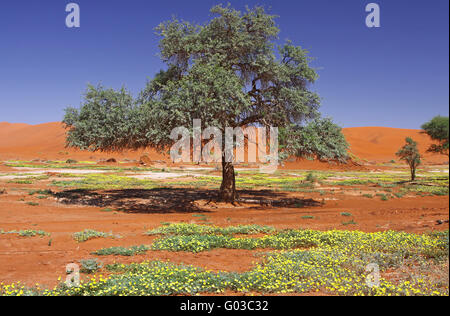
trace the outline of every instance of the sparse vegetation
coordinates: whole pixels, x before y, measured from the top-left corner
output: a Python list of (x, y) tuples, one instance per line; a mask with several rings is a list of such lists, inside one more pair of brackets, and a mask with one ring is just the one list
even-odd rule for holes
[(85, 242), (91, 239), (98, 238), (121, 238), (121, 236), (110, 233), (101, 232), (89, 229), (86, 229), (86, 230), (79, 232), (74, 233), (73, 235), (73, 239), (80, 243)]
[(85, 259), (80, 261), (81, 266), (80, 271), (82, 273), (91, 274), (96, 272), (102, 268), (103, 267), (103, 263), (97, 259)]
[(0, 229), (0, 235), (11, 234), (17, 235), (21, 237), (32, 237), (39, 236), (41, 237), (50, 236), (50, 234), (42, 230), (23, 230), (15, 231), (17, 230), (9, 231), (4, 231)]
[(389, 198), (386, 194), (380, 193), (376, 195), (379, 196), (382, 201), (388, 201), (389, 199)]
[(143, 254), (147, 252), (151, 248), (147, 246), (143, 245), (139, 246), (134, 246), (126, 248), (124, 247), (117, 247), (105, 248), (92, 253), (93, 255), (104, 256), (114, 255), (115, 256), (134, 256), (138, 254)]
[[(448, 259), (448, 232), (419, 235), (396, 232), (365, 233), (356, 231), (333, 231), (325, 232), (305, 230), (281, 232), (265, 237), (239, 240), (225, 235), (190, 235), (165, 237), (167, 249), (173, 251), (196, 251), (210, 249), (214, 247), (234, 248), (238, 247), (243, 249), (266, 248), (285, 249), (286, 251), (265, 254), (264, 260), (253, 267), (250, 271), (242, 273), (228, 272), (214, 272), (190, 266), (177, 265), (165, 262), (153, 262), (135, 263), (128, 265), (117, 263), (106, 266), (107, 270), (113, 274), (108, 277), (94, 277), (78, 286), (69, 288), (63, 285), (49, 290), (28, 289), (18, 285), (10, 286), (0, 285), (0, 295), (23, 295), (68, 296), (103, 295), (107, 296), (126, 295), (189, 295), (213, 293), (222, 293), (229, 290), (244, 294), (249, 293), (313, 293), (317, 291), (338, 295), (390, 295), (409, 296), (413, 295), (448, 296), (448, 285), (437, 282), (436, 275), (443, 272), (445, 268), (441, 263)], [(402, 267), (409, 272), (394, 279), (382, 277), (379, 286), (371, 287), (365, 282), (368, 275), (366, 271), (367, 262), (376, 263), (382, 272)], [(87, 273), (96, 271), (103, 266), (94, 258), (81, 264)], [(427, 269), (415, 269), (411, 262), (418, 262)], [(173, 243), (173, 237), (185, 243)]]
[(311, 172), (309, 173), (308, 173), (306, 177), (306, 181), (312, 183), (316, 183), (318, 181), (318, 177), (313, 173)]
[(27, 194), (32, 195), (38, 194), (43, 195), (51, 195), (54, 193), (50, 190), (42, 190), (38, 189), (40, 190), (33, 190), (29, 191), (29, 193)]
[(219, 235), (233, 235), (237, 234), (248, 235), (262, 233), (271, 233), (276, 230), (272, 227), (266, 226), (252, 225), (248, 225), (230, 226), (225, 228), (214, 226), (209, 226), (193, 224), (186, 224), (182, 223), (180, 224), (171, 224), (167, 225), (148, 231), (146, 235), (163, 235), (167, 236), (184, 235), (206, 235), (210, 234)]

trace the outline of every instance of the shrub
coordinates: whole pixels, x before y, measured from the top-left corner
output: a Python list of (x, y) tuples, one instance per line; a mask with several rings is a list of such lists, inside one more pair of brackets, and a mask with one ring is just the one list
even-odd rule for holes
[(0, 234), (15, 234), (21, 237), (30, 237), (41, 236), (39, 237), (49, 236), (50, 234), (42, 230), (23, 230), (17, 231), (15, 230), (6, 232), (2, 230), (0, 230)]
[(316, 183), (318, 181), (318, 177), (314, 174), (315, 173), (309, 172), (306, 177), (306, 181), (312, 183)]
[(242, 225), (225, 227), (225, 228), (214, 226), (210, 226), (194, 224), (177, 223), (175, 224), (171, 224), (151, 230), (146, 233), (148, 235), (197, 235), (209, 234), (224, 235), (243, 234), (247, 234), (270, 233), (276, 230), (272, 227), (268, 226), (250, 225)]
[(402, 198), (405, 194), (405, 193), (398, 192), (393, 194), (398, 198)]
[(382, 201), (388, 201), (389, 198), (388, 197), (386, 194), (385, 194), (380, 193), (376, 195), (381, 198)]
[(52, 191), (47, 189), (48, 190), (32, 190), (27, 194), (32, 195), (36, 194), (45, 195), (52, 195), (53, 193)]
[(73, 239), (74, 239), (78, 242), (83, 242), (96, 238), (122, 238), (118, 235), (114, 235), (111, 233), (106, 233), (88, 229), (85, 230), (81, 232), (78, 232), (73, 234)]
[(32, 180), (20, 179), (15, 179), (8, 181), (8, 183), (21, 184), (33, 184), (33, 181)]
[(102, 268), (103, 267), (103, 263), (100, 261), (96, 259), (86, 259), (80, 261), (81, 267), (80, 272), (83, 273), (90, 274), (96, 272)]
[(93, 255), (104, 256), (112, 255), (123, 256), (133, 256), (138, 254), (142, 254), (146, 252), (150, 249), (150, 247), (143, 245), (139, 246), (134, 246), (127, 248), (121, 247), (117, 247), (105, 248), (92, 253)]
[(108, 208), (103, 208), (105, 209), (101, 209), (101, 212), (114, 212), (114, 209)]

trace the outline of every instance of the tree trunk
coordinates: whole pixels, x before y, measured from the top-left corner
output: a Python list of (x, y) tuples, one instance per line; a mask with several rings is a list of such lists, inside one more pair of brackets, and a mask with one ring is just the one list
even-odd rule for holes
[(219, 194), (219, 201), (230, 203), (234, 203), (237, 197), (235, 179), (235, 173), (233, 164), (230, 162), (225, 162), (225, 158), (222, 161), (222, 182)]
[(416, 168), (412, 166), (411, 169), (411, 181), (415, 181), (416, 175)]

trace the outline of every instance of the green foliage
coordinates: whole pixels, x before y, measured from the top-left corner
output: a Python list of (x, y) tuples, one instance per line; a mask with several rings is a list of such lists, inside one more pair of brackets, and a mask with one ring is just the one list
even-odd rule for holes
[(27, 194), (32, 195), (38, 194), (43, 195), (51, 195), (54, 193), (50, 190), (42, 190), (38, 189), (40, 190), (33, 190), (29, 191), (29, 193)]
[(9, 181), (8, 182), (8, 183), (21, 184), (33, 184), (33, 181), (28, 179), (14, 179)]
[(83, 242), (96, 238), (122, 238), (118, 235), (114, 235), (111, 233), (106, 233), (88, 229), (85, 230), (81, 232), (77, 232), (72, 235), (73, 239), (80, 243)]
[(224, 227), (210, 226), (191, 224), (180, 223), (178, 224), (171, 224), (151, 230), (146, 233), (149, 235), (206, 235), (210, 234), (219, 235), (225, 235), (244, 234), (248, 235), (262, 233), (270, 233), (276, 230), (272, 227), (268, 226), (250, 225), (244, 225)]
[(405, 194), (404, 192), (397, 192), (393, 194), (395, 195), (394, 196), (398, 198), (402, 198)]
[[(194, 119), (200, 119), (204, 127), (216, 127), (224, 134), (227, 127), (236, 128), (254, 126), (275, 127), (291, 137), (280, 137), (281, 159), (293, 154), (301, 156), (316, 156), (320, 159), (346, 161), (348, 145), (340, 129), (329, 119), (319, 119), (320, 98), (310, 87), (318, 78), (317, 71), (310, 66), (312, 60), (308, 51), (288, 41), (278, 46), (279, 30), (275, 22), (276, 17), (265, 12), (264, 8), (259, 6), (240, 12), (228, 6), (218, 5), (211, 9), (213, 18), (202, 26), (174, 19), (160, 24), (155, 30), (161, 39), (159, 45), (161, 58), (166, 65), (166, 70), (161, 70), (147, 85), (136, 100), (123, 88), (119, 91), (89, 85), (81, 109), (67, 108), (63, 122), (68, 130), (66, 142), (68, 146), (96, 151), (116, 151), (152, 147), (162, 151), (168, 149), (174, 142), (174, 128), (185, 127), (193, 134), (192, 124)], [(223, 165), (224, 177), (220, 190), (220, 199), (233, 203), (236, 197), (234, 168), (228, 162)], [(226, 150), (223, 141), (221, 151)]]
[(425, 123), (422, 127), (425, 133), (429, 135), (431, 139), (438, 142), (438, 144), (432, 144), (428, 150), (430, 152), (441, 153), (439, 154), (449, 155), (449, 117), (437, 116), (429, 122)]
[(96, 272), (102, 268), (103, 267), (103, 263), (100, 261), (96, 259), (86, 259), (80, 261), (81, 266), (80, 271), (82, 273), (91, 274)]
[(382, 201), (388, 201), (389, 199), (387, 195), (383, 193), (380, 193), (376, 195), (380, 197)]
[(39, 236), (41, 237), (50, 236), (50, 234), (42, 230), (23, 230), (17, 231), (15, 230), (11, 231), (7, 231), (7, 232), (0, 229), (0, 235), (3, 234), (13, 234), (17, 235), (21, 237), (32, 237)]
[[(250, 271), (241, 273), (229, 272), (214, 272), (190, 266), (178, 265), (157, 261), (153, 262), (135, 263), (128, 265), (117, 263), (106, 266), (107, 270), (115, 273), (107, 277), (99, 276), (81, 283), (79, 287), (68, 287), (62, 285), (53, 289), (43, 290), (30, 289), (17, 285), (0, 285), (0, 295), (86, 296), (90, 295), (107, 296), (166, 295), (188, 295), (220, 293), (231, 291), (242, 294), (257, 293), (313, 293), (317, 291), (337, 295), (373, 295), (384, 296), (388, 295), (407, 296), (448, 295), (448, 284), (440, 285), (431, 271), (437, 267), (448, 273), (445, 263), (448, 259), (448, 232), (418, 235), (391, 231), (387, 232), (369, 233), (354, 231), (331, 231), (325, 232), (304, 230), (306, 231), (285, 231), (273, 236), (278, 239), (279, 245), (273, 239), (269, 242), (268, 236), (239, 242), (229, 236), (219, 235), (191, 235), (174, 237), (186, 237), (186, 241), (202, 238), (203, 242), (217, 243), (225, 240), (225, 248), (230, 243), (247, 247), (264, 245), (271, 242), (277, 244), (276, 249), (288, 249), (284, 251), (266, 254), (265, 259), (253, 267)], [(393, 280), (382, 277), (378, 287), (369, 287), (366, 282), (368, 274), (366, 267), (368, 263), (376, 263), (380, 268), (380, 272), (392, 271), (403, 265), (409, 269), (407, 276), (397, 275)], [(418, 264), (424, 268), (419, 270), (413, 268)], [(296, 249), (300, 244), (308, 249)]]
[(193, 119), (201, 119), (204, 126), (216, 126), (223, 132), (226, 127), (240, 127), (252, 125), (274, 126), (292, 133), (296, 137), (280, 138), (283, 154), (315, 155), (322, 159), (346, 160), (348, 146), (339, 128), (328, 119), (320, 120), (318, 110), (321, 98), (309, 88), (318, 78), (316, 71), (310, 66), (311, 58), (308, 51), (289, 42), (277, 46), (279, 30), (275, 22), (275, 16), (266, 13), (263, 7), (256, 7), (242, 12), (218, 4), (210, 10), (214, 17), (205, 25), (196, 25), (175, 19), (160, 24), (155, 30), (160, 37), (160, 56), (168, 68), (159, 72), (147, 85), (135, 101), (125, 89), (118, 91), (89, 85), (81, 109), (68, 108), (63, 121), (68, 129), (67, 144), (72, 147), (94, 150), (119, 150), (128, 148), (153, 147), (166, 150), (174, 141), (170, 138), (172, 129), (182, 126), (191, 127)]
[(105, 89), (101, 86), (95, 87), (89, 84), (84, 97), (84, 103), (80, 110), (73, 108), (67, 108), (63, 122), (68, 129), (66, 141), (67, 146), (93, 150), (110, 151), (115, 151), (132, 146), (136, 146), (136, 142), (130, 142), (130, 139), (136, 139), (135, 131), (137, 122), (138, 122), (133, 99), (127, 90), (124, 88), (117, 92), (112, 89)]
[(318, 177), (312, 172), (309, 172), (306, 177), (306, 181), (307, 181), (311, 183), (316, 183), (318, 181)]
[[(447, 247), (445, 238), (436, 238), (436, 235), (416, 235), (400, 232), (388, 232), (370, 233), (343, 231), (332, 231), (324, 232), (308, 230), (287, 230), (278, 232), (272, 235), (268, 235), (258, 238), (236, 238), (229, 235), (224, 235), (211, 233), (205, 234), (192, 233), (199, 229), (197, 225), (192, 225), (191, 229), (187, 228), (188, 224), (184, 224), (185, 226), (182, 231), (177, 234), (170, 234), (157, 240), (153, 243), (152, 248), (156, 250), (185, 251), (198, 252), (216, 248), (245, 249), (262, 249), (266, 248), (279, 249), (286, 249), (312, 247), (340, 247), (345, 245), (347, 247), (359, 247), (360, 242), (368, 245), (365, 247), (371, 247), (372, 251), (392, 249), (401, 249), (410, 255), (423, 253), (429, 247)], [(356, 224), (353, 220), (347, 223), (347, 225)], [(164, 227), (159, 228), (164, 230)]]
[[(274, 174), (261, 174), (256, 170), (242, 171), (236, 181), (237, 189), (270, 189), (276, 191), (333, 194), (333, 190), (321, 190), (320, 187), (315, 188), (313, 183), (306, 181), (316, 178), (320, 185), (345, 187), (354, 186), (364, 186), (371, 184), (381, 187), (386, 191), (392, 190), (393, 196), (400, 189), (400, 193), (409, 192), (420, 192), (439, 195), (448, 195), (448, 173), (439, 174), (423, 171), (414, 183), (405, 183), (409, 178), (409, 172), (398, 172), (392, 173), (388, 171), (381, 174), (355, 171), (351, 172), (313, 171), (313, 176), (309, 176), (310, 171), (295, 171), (294, 175), (292, 171), (286, 172), (280, 171)], [(183, 180), (177, 180), (169, 179), (165, 181), (158, 181), (150, 179), (137, 179), (130, 176), (108, 173), (110, 174), (99, 174), (77, 175), (77, 179), (60, 181), (54, 180), (51, 184), (59, 187), (95, 190), (120, 189), (133, 189), (140, 188), (144, 189), (163, 188), (200, 188), (217, 189), (220, 185), (221, 177), (205, 176), (198, 176), (194, 178)], [(367, 186), (360, 195), (367, 198), (374, 198), (374, 193), (366, 192)], [(28, 194), (54, 194), (50, 192), (30, 190)], [(104, 209), (103, 211), (115, 211), (112, 209)]]
[(434, 231), (429, 234), (432, 237), (437, 238), (440, 240), (440, 244), (442, 245), (444, 249), (449, 250), (449, 230), (445, 230), (447, 231)]
[(287, 249), (297, 247), (308, 247), (313, 246), (311, 242), (303, 238), (295, 238), (296, 236), (285, 235), (267, 236), (260, 238), (235, 238), (230, 236), (218, 235), (180, 235), (166, 237), (156, 240), (152, 245), (153, 250), (183, 251), (194, 252), (202, 252), (208, 250), (219, 248), (236, 249), (244, 249), (251, 250), (260, 248)]
[(282, 128), (280, 133), (282, 156), (295, 155), (301, 157), (316, 157), (320, 160), (327, 161), (331, 161), (336, 160), (340, 162), (346, 162), (349, 158), (348, 150), (349, 146), (342, 132), (342, 129), (329, 118), (321, 119), (317, 118), (304, 126), (293, 125), (286, 128)]
[(108, 208), (101, 209), (101, 212), (107, 212), (108, 213), (113, 212), (116, 210), (109, 208)]
[(447, 186), (435, 186), (419, 185), (415, 185), (417, 186), (412, 186), (406, 187), (400, 192), (403, 194), (410, 192), (426, 194), (427, 195), (444, 196), (449, 195), (449, 187)]
[(412, 138), (408, 137), (406, 139), (406, 144), (395, 154), (401, 159), (399, 160), (404, 160), (409, 165), (411, 172), (411, 180), (413, 181), (415, 180), (417, 167), (422, 163), (420, 153), (417, 147), (417, 144)]
[(133, 246), (128, 248), (120, 247), (114, 247), (101, 249), (97, 251), (92, 253), (93, 255), (104, 256), (114, 255), (117, 256), (133, 256), (139, 254), (143, 254), (147, 252), (150, 248), (150, 247), (143, 245), (139, 245), (141, 246)]

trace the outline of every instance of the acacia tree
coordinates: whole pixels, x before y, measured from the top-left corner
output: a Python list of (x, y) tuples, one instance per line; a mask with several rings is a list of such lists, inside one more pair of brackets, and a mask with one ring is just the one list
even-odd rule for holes
[(436, 116), (429, 122), (425, 123), (422, 127), (425, 133), (429, 135), (431, 139), (438, 142), (438, 144), (432, 144), (428, 150), (428, 152), (438, 153), (449, 156), (449, 118), (441, 116)]
[[(311, 154), (327, 159), (346, 159), (348, 146), (339, 128), (329, 120), (321, 120), (319, 112), (320, 97), (309, 88), (317, 79), (317, 73), (310, 65), (311, 60), (307, 51), (288, 42), (280, 46), (275, 44), (279, 30), (275, 22), (275, 16), (267, 14), (261, 6), (242, 12), (220, 5), (212, 8), (211, 12), (215, 17), (204, 25), (196, 25), (174, 19), (159, 25), (156, 30), (160, 38), (160, 55), (167, 68), (156, 75), (146, 86), (134, 102), (123, 88), (120, 92), (89, 86), (83, 106), (79, 110), (68, 108), (64, 120), (68, 130), (67, 145), (86, 149), (103, 150), (149, 147), (166, 150), (172, 145), (171, 131), (176, 127), (190, 128), (194, 119), (200, 119), (204, 126), (214, 126), (224, 134), (226, 127), (236, 128), (249, 126), (268, 127), (278, 127), (286, 137), (280, 137), (279, 142), (283, 156)], [(234, 202), (237, 196), (235, 188), (235, 175), (233, 163), (225, 159), (225, 150), (222, 150), (222, 183), (218, 200)]]
[(417, 147), (417, 142), (415, 142), (412, 138), (408, 137), (406, 139), (406, 144), (395, 154), (401, 159), (399, 160), (404, 160), (409, 165), (411, 174), (411, 181), (415, 181), (417, 168), (421, 163), (421, 156), (419, 151)]

